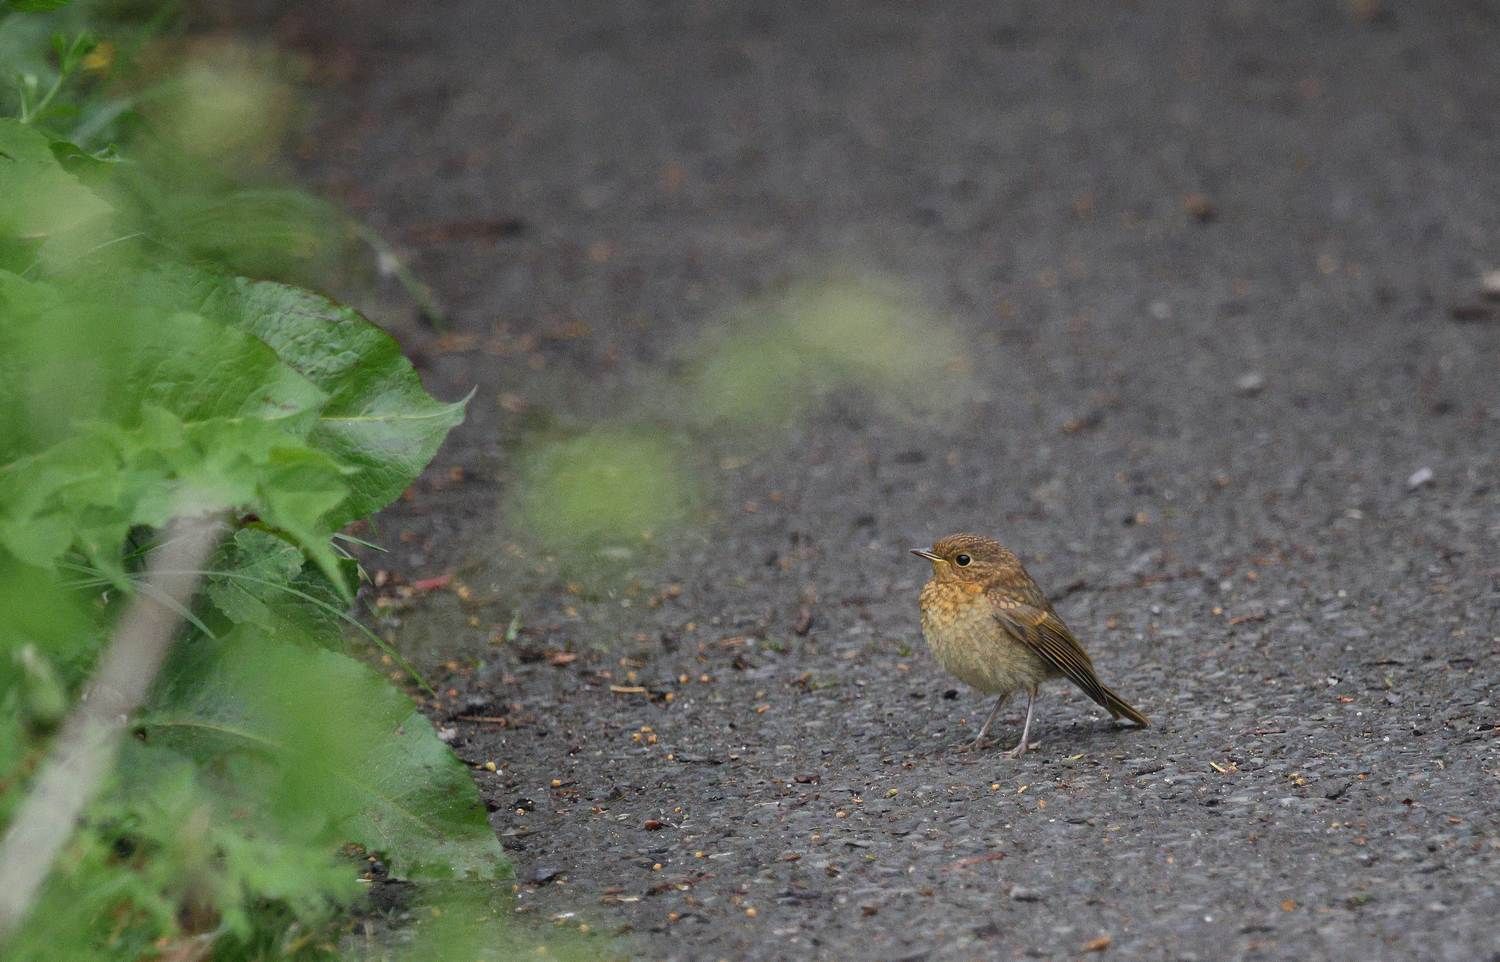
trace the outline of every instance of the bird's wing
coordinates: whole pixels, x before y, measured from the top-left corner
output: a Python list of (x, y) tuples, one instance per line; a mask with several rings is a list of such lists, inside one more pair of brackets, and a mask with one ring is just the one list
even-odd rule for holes
[(992, 598), (992, 606), (996, 619), (1009, 634), (1026, 645), (1075, 684), (1100, 705), (1112, 710), (1110, 693), (1096, 676), (1091, 660), (1067, 627), (1053, 611), (1009, 598)]

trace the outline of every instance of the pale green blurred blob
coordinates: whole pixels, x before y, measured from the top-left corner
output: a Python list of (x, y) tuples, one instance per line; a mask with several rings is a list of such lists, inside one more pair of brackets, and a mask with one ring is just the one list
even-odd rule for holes
[(560, 552), (591, 551), (610, 557), (629, 554), (632, 546), (651, 539), (660, 530), (683, 519), (695, 501), (696, 484), (669, 439), (647, 430), (600, 429), (578, 437), (542, 443), (523, 456), (514, 507), (527, 532), (548, 549)]
[(46, 135), (12, 119), (0, 118), (0, 269), (18, 272), (35, 272), (38, 267), (74, 257), (105, 242), (111, 235), (112, 210), (107, 202), (61, 166)]
[[(0, 218), (0, 231), (27, 240), (54, 242), (73, 239), (69, 236), (83, 230), (87, 239), (102, 237), (107, 229), (110, 209), (104, 201), (61, 173), (54, 178), (37, 177), (30, 178), (15, 186), (19, 193), (6, 196)], [(0, 186), (14, 186), (5, 180), (15, 181), (20, 178), (0, 179)]]
[(293, 101), (291, 86), (277, 78), (287, 65), (273, 53), (239, 43), (223, 43), (184, 62), (176, 78), (171, 95), (165, 98), (159, 110), (160, 128), (173, 144), (190, 155), (232, 170), (267, 163), (274, 157), (286, 134)]
[(875, 280), (838, 280), (802, 287), (760, 310), (743, 314), (732, 335), (709, 350), (697, 369), (694, 396), (688, 416), (741, 423), (774, 423), (790, 419), (838, 392), (852, 393), (863, 403), (874, 403), (894, 410), (927, 409), (951, 402), (956, 389), (961, 393), (968, 385), (961, 344), (950, 327), (897, 287)]
[(700, 403), (690, 410), (689, 415), (727, 419), (739, 423), (750, 423), (785, 420), (795, 415), (807, 403), (821, 376), (812, 363), (812, 357), (798, 351), (796, 343), (782, 332), (737, 336), (724, 343), (706, 359), (699, 372)]

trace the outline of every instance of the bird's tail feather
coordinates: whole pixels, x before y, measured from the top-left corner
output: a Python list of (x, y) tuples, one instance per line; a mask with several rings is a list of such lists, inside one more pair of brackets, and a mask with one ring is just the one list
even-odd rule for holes
[(1102, 692), (1105, 697), (1101, 703), (1111, 714), (1115, 718), (1124, 717), (1138, 725), (1144, 727), (1149, 724), (1148, 718), (1143, 714), (1126, 702), (1112, 690), (1101, 685)]

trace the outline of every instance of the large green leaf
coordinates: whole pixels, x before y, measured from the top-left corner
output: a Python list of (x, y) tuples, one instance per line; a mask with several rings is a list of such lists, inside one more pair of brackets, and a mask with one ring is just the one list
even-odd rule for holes
[(81, 550), (98, 569), (122, 585), (125, 577), (119, 550), (131, 528), (141, 525), (160, 527), (175, 515), (229, 509), (256, 510), (269, 523), (287, 532), (338, 583), (342, 578), (320, 520), (344, 496), (340, 466), (273, 422), (221, 418), (189, 425), (162, 409), (147, 409), (142, 425), (132, 430), (102, 423), (37, 455), (0, 467), (0, 544), (25, 563), (49, 566), (71, 548)]
[(172, 185), (163, 185), (159, 199), (150, 207), (149, 230), (189, 255), (194, 262), (210, 263), (227, 272), (284, 280), (301, 280), (311, 273), (309, 267), (327, 259), (335, 249), (341, 222), (336, 212), (326, 203), (301, 192), (289, 190), (239, 189), (225, 192), (172, 190)]
[(466, 401), (443, 403), (431, 398), (395, 340), (355, 311), (313, 293), (278, 283), (226, 278), (206, 272), (176, 267), (159, 269), (152, 274), (153, 288), (172, 292), (165, 301), (235, 326), (270, 346), (286, 365), (326, 393), (327, 399), (309, 433), (307, 442), (350, 469), (345, 481), (351, 493), (324, 521), (330, 529), (369, 515), (392, 502), (420, 475), (452, 427), (462, 422)]
[(353, 310), (306, 291), (279, 284), (239, 280), (235, 310), (239, 324), (273, 348), (286, 363), (330, 395), (308, 440), (356, 472), (347, 480), (352, 492), (335, 513), (339, 524), (368, 515), (392, 502), (425, 469), (450, 429), (462, 421), (465, 402), (440, 403), (427, 394), (416, 373), (393, 339)]
[(344, 584), (327, 541), (330, 514), (349, 492), (344, 478), (350, 471), (308, 439), (328, 396), (251, 333), (195, 313), (172, 309), (172, 294), (147, 278), (133, 290), (107, 289), (108, 299), (73, 282), (57, 288), (0, 271), (0, 336), (7, 345), (0, 388), (0, 543), (26, 564), (47, 565), (73, 547), (118, 581), (124, 577), (118, 551), (131, 527), (161, 525), (176, 514), (231, 509), (253, 511), (292, 536), (338, 585)]
[(128, 428), (140, 424), (145, 409), (164, 409), (187, 424), (218, 418), (280, 421), (285, 429), (299, 435), (308, 433), (327, 395), (254, 335), (193, 312), (180, 310), (145, 278), (134, 284), (112, 284), (80, 278), (57, 284), (31, 281), (0, 270), (0, 337), (6, 346), (0, 369), (6, 376), (0, 383), (1, 422), (8, 428), (0, 438), (0, 464), (75, 432), (80, 422), (102, 421)]
[(54, 156), (48, 138), (32, 128), (13, 119), (0, 119), (0, 209), (0, 239), (20, 239), (41, 240), (90, 223), (109, 214), (110, 206), (65, 171)]
[(167, 679), (139, 725), (148, 742), (170, 746), (217, 770), (237, 756), (266, 760), (277, 775), (273, 799), (286, 819), (322, 821), (328, 845), (352, 842), (385, 855), (394, 874), (408, 878), (498, 878), (508, 872), (506, 861), (480, 804), (472, 778), (412, 704), (363, 663), (327, 649), (284, 642), (243, 626), (216, 642), (199, 638), (168, 667)]

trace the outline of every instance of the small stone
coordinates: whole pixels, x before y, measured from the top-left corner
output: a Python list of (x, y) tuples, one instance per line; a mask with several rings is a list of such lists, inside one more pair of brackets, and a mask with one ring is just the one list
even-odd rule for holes
[(1411, 474), (1406, 481), (1406, 486), (1409, 491), (1414, 491), (1430, 483), (1434, 478), (1434, 471), (1429, 467), (1424, 466)]
[(536, 884), (546, 884), (552, 881), (562, 874), (561, 869), (550, 865), (541, 864), (536, 866), (533, 870), (530, 876), (530, 881)]
[(1112, 943), (1112, 939), (1110, 935), (1104, 934), (1086, 942), (1082, 947), (1082, 952), (1102, 952), (1110, 947)]
[(1500, 269), (1493, 269), (1483, 273), (1480, 280), (1481, 284), (1481, 293), (1486, 300), (1500, 300)]
[(1185, 212), (1195, 220), (1201, 223), (1207, 223), (1213, 221), (1217, 216), (1218, 211), (1212, 200), (1206, 195), (1200, 192), (1192, 192), (1184, 196), (1183, 205)]
[(1010, 892), (1010, 898), (1015, 901), (1024, 902), (1033, 902), (1040, 901), (1042, 897), (1041, 892), (1035, 889), (1019, 886), (1013, 886)]
[(1265, 377), (1260, 371), (1249, 371), (1236, 378), (1235, 385), (1237, 392), (1245, 396), (1252, 396), (1261, 392), (1265, 386)]

